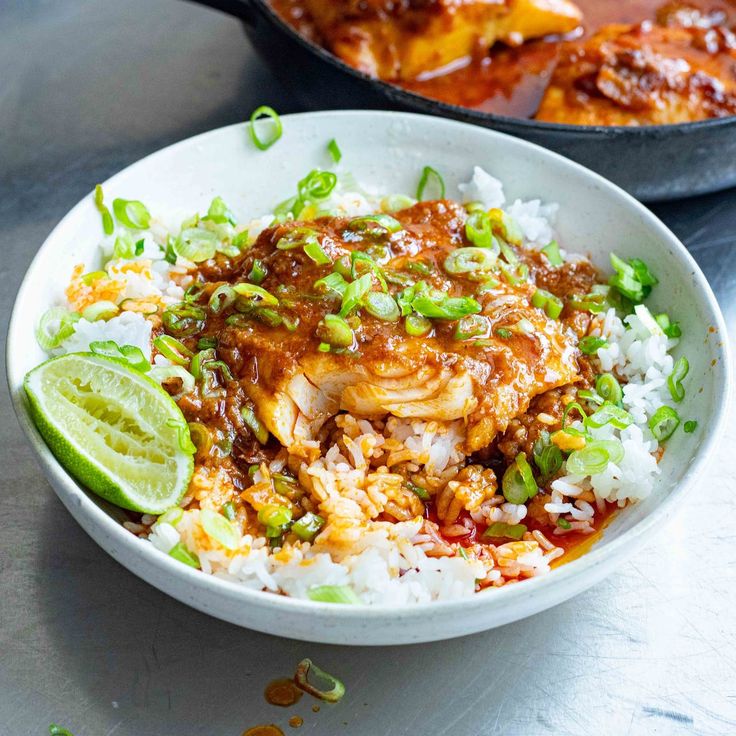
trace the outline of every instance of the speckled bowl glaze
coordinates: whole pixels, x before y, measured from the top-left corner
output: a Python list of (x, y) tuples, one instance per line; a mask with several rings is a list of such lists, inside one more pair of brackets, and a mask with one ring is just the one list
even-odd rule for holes
[(690, 360), (689, 390), (681, 414), (702, 419), (695, 434), (675, 433), (668, 446), (654, 493), (648, 499), (620, 512), (589, 553), (541, 577), (460, 600), (407, 607), (356, 607), (303, 601), (245, 589), (186, 567), (124, 530), (113, 511), (76, 483), (54, 458), (32, 423), (21, 385), (25, 373), (46, 358), (35, 342), (34, 328), (42, 312), (61, 299), (72, 267), (79, 262), (95, 262), (101, 224), (91, 196), (85, 198), (56, 227), (37, 254), (19, 291), (11, 320), (7, 348), (8, 380), (18, 418), (36, 452), (45, 475), (68, 510), (105, 551), (141, 578), (190, 606), (241, 626), (277, 635), (318, 642), (367, 645), (411, 643), (451, 638), (491, 628), (537, 613), (571, 597), (600, 580), (645, 543), (686, 499), (723, 428), (730, 382), (724, 323), (714, 296), (696, 263), (676, 237), (643, 206), (612, 184), (580, 166), (530, 143), (482, 128), (439, 118), (400, 113), (349, 111), (285, 116), (283, 139), (265, 153), (253, 148), (243, 124), (219, 129), (170, 146), (125, 169), (104, 184), (107, 197), (141, 198), (153, 212), (173, 209), (200, 210), (216, 195), (222, 196), (237, 213), (259, 215), (290, 194), (298, 178), (312, 168), (329, 166), (325, 144), (335, 136), (343, 152), (343, 164), (359, 181), (388, 192), (414, 192), (421, 167), (429, 163), (444, 174), (450, 196), (457, 195), (457, 183), (468, 179), (474, 165), (481, 165), (504, 182), (508, 198), (540, 198), (561, 204), (557, 228), (566, 250), (588, 253), (604, 269), (611, 249), (626, 257), (644, 257), (661, 280), (651, 300), (655, 309), (669, 312), (683, 324), (682, 350)]

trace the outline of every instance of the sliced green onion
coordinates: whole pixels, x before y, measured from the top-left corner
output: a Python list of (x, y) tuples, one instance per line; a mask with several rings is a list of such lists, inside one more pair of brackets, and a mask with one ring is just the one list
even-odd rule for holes
[(612, 267), (616, 273), (611, 278), (609, 282), (620, 294), (638, 304), (651, 293), (652, 286), (656, 285), (658, 281), (643, 261), (639, 259), (630, 259), (628, 263), (619, 258), (612, 252), (610, 258)]
[(233, 286), (234, 291), (240, 296), (253, 301), (258, 300), (259, 303), (265, 306), (278, 306), (279, 300), (269, 292), (258, 285), (247, 283), (239, 283)]
[(465, 232), (467, 240), (477, 247), (488, 249), (496, 257), (500, 251), (500, 246), (493, 233), (493, 229), (491, 219), (487, 211), (480, 210), (471, 213), (465, 223)]
[(682, 331), (678, 322), (671, 323), (669, 316), (665, 313), (661, 313), (654, 316), (654, 319), (668, 338), (678, 338), (682, 336)]
[(559, 517), (556, 523), (560, 528), (567, 530), (571, 529), (571, 523), (566, 519), (562, 517)]
[(599, 375), (596, 381), (595, 388), (597, 393), (602, 399), (616, 405), (620, 405), (623, 398), (623, 391), (617, 379), (610, 373)]
[(476, 314), (482, 310), (479, 303), (471, 297), (447, 297), (442, 291), (432, 294), (425, 292), (414, 297), (411, 303), (413, 310), (426, 317), (450, 320), (456, 320), (471, 314)]
[(171, 418), (166, 421), (166, 425), (177, 430), (177, 438), (180, 449), (184, 452), (192, 455), (196, 453), (197, 449), (193, 442), (192, 442), (188, 424), (183, 419), (181, 420)]
[(163, 312), (162, 319), (164, 326), (168, 332), (178, 337), (187, 337), (199, 332), (204, 328), (206, 320), (206, 312), (199, 307), (187, 302), (181, 302), (181, 303), (169, 306)]
[(85, 274), (81, 277), (84, 284), (89, 286), (98, 280), (107, 277), (107, 273), (101, 269), (97, 271), (89, 272)]
[(371, 291), (366, 294), (364, 301), (364, 307), (366, 311), (373, 316), (384, 321), (395, 322), (399, 319), (400, 313), (399, 307), (393, 297), (387, 293), (375, 291)]
[(156, 523), (165, 523), (170, 525), (176, 527), (183, 518), (184, 512), (182, 508), (178, 506), (175, 506), (168, 509), (156, 519)]
[(221, 514), (206, 508), (200, 510), (199, 518), (201, 526), (208, 536), (218, 542), (227, 549), (234, 550), (238, 548), (240, 544), (240, 535), (238, 531), (230, 521)]
[(648, 330), (651, 335), (663, 335), (664, 333), (662, 329), (647, 307), (641, 303), (634, 306), (634, 312), (644, 327)]
[(119, 222), (129, 229), (138, 230), (148, 229), (151, 217), (149, 212), (142, 202), (135, 200), (127, 200), (118, 198), (113, 200), (112, 204), (114, 213)]
[(514, 333), (510, 329), (501, 327), (495, 330), (495, 334), (499, 337), (503, 339), (507, 339), (512, 337)]
[(95, 205), (102, 217), (103, 230), (106, 236), (114, 233), (114, 224), (112, 216), (108, 208), (104, 204), (104, 196), (101, 184), (96, 184), (94, 192), (94, 201)]
[(347, 226), (348, 231), (363, 233), (378, 237), (399, 232), (403, 229), (401, 223), (390, 214), (376, 214), (356, 217), (350, 220)]
[(186, 394), (190, 393), (194, 390), (196, 383), (194, 376), (188, 371), (178, 364), (173, 366), (155, 366), (148, 372), (148, 376), (159, 383), (165, 383), (173, 379), (177, 379), (181, 381), (182, 387), (181, 394)]
[(125, 362), (132, 368), (144, 373), (150, 371), (151, 365), (144, 355), (140, 348), (136, 346), (128, 345), (119, 346), (112, 340), (105, 341), (94, 341), (89, 344), (90, 351), (96, 354), (119, 359)]
[[(350, 258), (351, 263), (350, 272), (350, 277), (355, 280), (362, 273), (368, 272), (373, 274), (379, 282), (384, 292), (389, 291), (383, 270), (368, 253), (357, 251), (352, 251)], [(361, 265), (366, 267), (366, 269), (361, 268)]]
[(444, 181), (441, 175), (433, 168), (429, 166), (424, 166), (417, 188), (416, 200), (423, 201), (425, 190), (431, 182), (437, 190), (438, 196), (434, 199), (444, 199), (446, 191)]
[(480, 337), (487, 337), (490, 327), (489, 321), (486, 317), (479, 315), (470, 315), (459, 320), (455, 328), (454, 337), (457, 340), (465, 340)]
[(333, 172), (317, 170), (316, 169), (309, 172), (298, 184), (298, 198), (303, 202), (312, 202), (324, 200), (330, 195), (337, 185), (337, 175)]
[(311, 587), (308, 592), (310, 600), (320, 602), (330, 603), (349, 604), (353, 605), (362, 603), (362, 601), (350, 586), (330, 585), (318, 586)]
[(218, 247), (219, 241), (217, 235), (212, 231), (199, 227), (185, 228), (176, 239), (173, 246), (177, 255), (189, 261), (196, 263), (204, 262), (214, 257)]
[(608, 347), (608, 343), (606, 339), (596, 336), (585, 336), (579, 340), (578, 346), (582, 353), (588, 355), (592, 355), (596, 353), (598, 349)]
[(214, 348), (216, 348), (218, 344), (218, 338), (205, 336), (198, 339), (197, 344), (197, 350), (204, 350)]
[(94, 303), (84, 309), (81, 316), (86, 320), (90, 322), (101, 320), (107, 320), (115, 316), (119, 313), (120, 309), (114, 302), (103, 300)]
[(344, 317), (348, 316), (352, 311), (363, 303), (363, 298), (371, 288), (373, 284), (371, 274), (365, 274), (356, 280), (348, 284), (343, 295), (341, 308), (338, 316)]
[(327, 147), (329, 153), (335, 163), (339, 163), (342, 157), (342, 153), (335, 139), (333, 138), (328, 142)]
[(305, 245), (303, 249), (305, 254), (315, 263), (318, 265), (326, 265), (331, 264), (332, 260), (323, 249), (319, 242), (313, 242)]
[(609, 462), (617, 464), (623, 459), (624, 449), (619, 441), (611, 440), (607, 441), (589, 441), (584, 448), (572, 452), (568, 457), (566, 463), (567, 472), (574, 475), (585, 476), (599, 474), (607, 469)]
[(36, 332), (36, 338), (39, 345), (44, 351), (49, 351), (60, 346), (62, 342), (72, 335), (75, 330), (75, 325), (82, 316), (76, 312), (70, 312), (61, 307), (52, 307), (44, 313), (40, 319)]
[(205, 221), (210, 221), (219, 224), (228, 224), (235, 226), (237, 222), (232, 212), (231, 212), (222, 198), (218, 196), (213, 199), (208, 210), (208, 214), (201, 219)]
[(220, 513), (229, 521), (235, 521), (236, 517), (236, 511), (234, 503), (231, 500), (221, 506)]
[(564, 262), (560, 252), (559, 246), (556, 240), (553, 240), (546, 246), (541, 249), (541, 251), (546, 257), (550, 264), (554, 267), (562, 266)]
[(562, 465), (563, 457), (560, 448), (550, 442), (548, 432), (543, 431), (533, 447), (533, 456), (535, 463), (542, 474), (543, 478), (549, 478), (559, 471)]
[[(258, 149), (264, 151), (271, 147), (282, 136), (283, 130), (282, 122), (279, 116), (273, 108), (263, 105), (255, 109), (250, 117), (249, 132), (251, 140)], [(262, 117), (269, 117), (273, 124), (270, 136), (264, 139), (260, 138), (256, 132), (256, 121)]]
[[(492, 208), (488, 213), (494, 227), (501, 235), (503, 239), (509, 243), (516, 245), (521, 245), (523, 241), (523, 232), (517, 222), (506, 212), (499, 208)], [(511, 264), (516, 260), (508, 259)], [(501, 244), (502, 251), (504, 251), (504, 244)], [(514, 253), (513, 258), (517, 258)]]
[(327, 294), (332, 292), (338, 295), (342, 298), (345, 292), (348, 287), (348, 283), (340, 273), (333, 272), (316, 281), (313, 286), (315, 292)]
[(553, 294), (545, 290), (538, 288), (532, 297), (531, 302), (533, 306), (544, 310), (548, 317), (555, 319), (559, 317), (563, 308), (563, 301)]
[(253, 408), (249, 406), (244, 406), (241, 410), (241, 415), (245, 423), (252, 431), (256, 439), (260, 444), (264, 445), (267, 443), (269, 434), (266, 427), (257, 416)]
[(585, 389), (582, 389), (577, 391), (577, 397), (593, 403), (599, 405), (601, 405), (605, 402), (604, 398), (594, 391)]
[(413, 313), (405, 316), (405, 330), (410, 336), (417, 337), (422, 337), (429, 333), (432, 329), (432, 324), (430, 320), (419, 314)]
[(502, 479), (502, 493), (508, 502), (516, 504), (522, 504), (536, 495), (539, 491), (530, 466), (526, 459), (526, 454), (522, 452), (516, 456), (514, 461), (506, 470)]
[(573, 411), (577, 411), (580, 415), (583, 422), (585, 422), (587, 418), (585, 411), (581, 405), (577, 402), (570, 402), (565, 408), (563, 412), (561, 426), (562, 430), (574, 436), (584, 436), (586, 433), (570, 426), (568, 426), (568, 417)]
[(124, 233), (116, 237), (113, 248), (112, 255), (114, 258), (125, 259), (130, 259), (134, 257), (136, 249), (136, 247), (131, 236)]
[(430, 501), (431, 497), (428, 491), (424, 488), (408, 481), (406, 481), (405, 484), (408, 489), (413, 493), (422, 501), (426, 503)]
[(656, 410), (650, 419), (648, 425), (655, 438), (660, 442), (667, 440), (674, 432), (680, 424), (680, 418), (675, 409), (665, 405)]
[(353, 330), (344, 318), (338, 315), (330, 314), (326, 314), (317, 327), (317, 336), (323, 341), (336, 348), (347, 348), (352, 346), (355, 340), (355, 336)]
[(423, 261), (413, 261), (406, 264), (405, 269), (411, 272), (418, 274), (422, 276), (426, 276), (430, 275), (433, 271), (433, 269), (430, 265)]
[(280, 250), (291, 250), (301, 247), (306, 248), (307, 245), (316, 243), (319, 244), (319, 232), (312, 228), (300, 226), (289, 230), (285, 235), (281, 237), (277, 243), (276, 248)]
[(689, 433), (693, 433), (697, 429), (698, 423), (696, 420), (689, 420), (684, 423), (683, 428), (684, 432)]
[(621, 408), (610, 403), (605, 403), (595, 412), (586, 418), (584, 422), (586, 427), (599, 428), (609, 424), (618, 429), (624, 429), (632, 424), (634, 420), (630, 413)]
[(200, 282), (192, 282), (187, 288), (184, 293), (184, 301), (190, 303), (198, 301), (200, 297), (204, 294), (204, 284)]
[(452, 275), (456, 275), (472, 273), (479, 271), (491, 271), (495, 265), (497, 258), (495, 253), (488, 248), (466, 247), (462, 247), (454, 250), (447, 256), (443, 264), (445, 271)]
[(486, 529), (483, 535), (484, 538), (507, 538), (515, 540), (520, 540), (527, 531), (527, 527), (523, 524), (509, 524), (501, 522), (494, 522)]
[(179, 542), (169, 551), (169, 555), (176, 560), (196, 569), (200, 569), (200, 564), (198, 556), (189, 550), (183, 543)]
[(153, 340), (153, 344), (157, 351), (169, 360), (178, 365), (184, 366), (188, 365), (193, 354), (184, 344), (175, 338), (168, 335), (160, 335)]
[(672, 372), (668, 377), (667, 382), (668, 388), (671, 396), (674, 401), (679, 403), (685, 398), (685, 390), (682, 385), (682, 381), (687, 375), (689, 371), (689, 361), (682, 355), (675, 363)]
[(209, 309), (216, 314), (224, 311), (233, 305), (237, 298), (237, 294), (230, 284), (222, 284), (213, 291), (208, 302)]
[(593, 292), (583, 295), (574, 295), (569, 298), (568, 303), (571, 308), (580, 311), (587, 311), (596, 314), (603, 312), (608, 306), (609, 302), (607, 293), (599, 292)]
[(290, 509), (286, 507), (273, 504), (268, 504), (259, 509), (258, 514), (258, 521), (264, 526), (273, 530), (277, 529), (281, 530), (288, 526), (292, 519), (292, 513)]
[[(316, 698), (329, 702), (335, 703), (340, 701), (345, 693), (345, 686), (341, 681), (317, 667), (310, 659), (305, 658), (298, 664), (294, 679), (297, 686), (304, 691)], [(311, 671), (318, 681), (325, 684), (329, 689), (319, 689), (309, 682), (309, 675)], [(342, 596), (349, 597), (344, 592)], [(356, 602), (361, 602), (359, 598)]]
[(297, 537), (303, 541), (312, 542), (324, 525), (325, 521), (322, 517), (311, 512), (307, 512), (299, 519), (292, 524), (291, 530)]
[(208, 455), (212, 446), (212, 435), (208, 428), (203, 424), (199, 422), (188, 422), (190, 437), (198, 452), (202, 455)]
[(513, 268), (501, 263), (499, 267), (500, 272), (508, 283), (513, 286), (516, 286), (524, 282), (528, 276), (528, 268), (526, 264), (519, 264)]
[(255, 284), (261, 284), (266, 277), (268, 272), (266, 267), (261, 260), (256, 258), (253, 262), (252, 268), (248, 275), (248, 280)]

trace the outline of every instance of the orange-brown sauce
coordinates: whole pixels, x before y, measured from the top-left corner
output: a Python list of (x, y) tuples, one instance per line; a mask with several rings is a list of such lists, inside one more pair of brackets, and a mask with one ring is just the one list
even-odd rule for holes
[[(534, 117), (547, 88), (558, 58), (561, 46), (565, 41), (589, 37), (607, 25), (616, 23), (635, 24), (656, 19), (658, 10), (666, 4), (666, 0), (575, 0), (583, 15), (583, 22), (580, 28), (565, 37), (551, 36), (541, 40), (529, 41), (515, 48), (498, 43), (489, 51), (483, 50), (473, 57), (458, 60), (442, 73), (430, 73), (411, 80), (386, 80), (420, 95), (455, 105), (487, 112), (515, 117), (529, 118)], [(278, 14), (307, 37), (320, 42), (303, 6), (303, 0), (270, 0)], [(732, 0), (688, 0), (681, 4), (710, 13), (722, 10), (727, 26), (736, 23), (736, 2)]]
[(277, 726), (272, 724), (266, 725), (258, 725), (247, 730), (241, 736), (285, 736), (283, 731)]
[(265, 689), (264, 694), (265, 699), (269, 704), (284, 707), (289, 707), (294, 705), (300, 700), (303, 695), (303, 691), (297, 687), (293, 680), (289, 678), (279, 678), (269, 683)]

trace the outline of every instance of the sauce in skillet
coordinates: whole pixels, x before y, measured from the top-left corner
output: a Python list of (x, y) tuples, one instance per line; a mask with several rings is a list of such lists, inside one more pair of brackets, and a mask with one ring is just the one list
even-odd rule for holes
[[(663, 0), (575, 0), (585, 19), (581, 27), (565, 37), (548, 37), (542, 40), (529, 41), (515, 48), (498, 43), (488, 52), (481, 51), (477, 56), (458, 60), (443, 71), (422, 75), (413, 80), (387, 80), (417, 94), (451, 104), (476, 110), (514, 117), (531, 118), (536, 114), (559, 56), (561, 44), (565, 41), (589, 37), (607, 24), (636, 24), (645, 21), (655, 21), (661, 8), (669, 3)], [(314, 29), (302, 6), (302, 0), (270, 0), (276, 11), (303, 35), (319, 43)], [(697, 9), (706, 14), (721, 13), (726, 26), (736, 24), (736, 0), (688, 0), (678, 5)]]

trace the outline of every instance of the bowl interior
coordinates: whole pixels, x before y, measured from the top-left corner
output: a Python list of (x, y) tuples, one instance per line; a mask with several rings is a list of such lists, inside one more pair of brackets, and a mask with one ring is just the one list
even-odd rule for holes
[[(221, 195), (241, 221), (270, 211), (274, 205), (294, 193), (298, 179), (313, 168), (331, 166), (326, 144), (334, 136), (343, 152), (341, 170), (350, 172), (364, 185), (385, 192), (414, 193), (422, 167), (429, 164), (444, 174), (449, 197), (458, 196), (457, 184), (469, 178), (474, 165), (480, 165), (504, 182), (507, 200), (539, 198), (560, 203), (557, 227), (560, 242), (567, 250), (588, 253), (599, 267), (607, 268), (610, 250), (624, 257), (643, 257), (661, 280), (650, 301), (653, 309), (667, 312), (683, 326), (683, 338), (676, 354), (686, 354), (690, 362), (687, 397), (678, 409), (682, 417), (700, 420), (694, 436), (678, 431), (668, 443), (655, 493), (618, 515), (589, 555), (566, 566), (570, 575), (617, 543), (625, 544), (625, 538), (684, 489), (697, 461), (718, 431), (728, 388), (724, 329), (718, 308), (705, 279), (685, 249), (663, 225), (629, 196), (596, 175), (546, 150), (492, 131), (442, 119), (406, 114), (369, 112), (308, 113), (284, 118), (284, 137), (265, 153), (252, 146), (243, 124), (217, 130), (164, 149), (121, 172), (105, 184), (106, 199), (120, 197), (143, 200), (153, 215), (175, 222), (207, 207), (213, 196)], [(67, 505), (70, 499), (96, 524), (103, 512), (66, 474), (50, 454), (30, 423), (22, 391), (23, 374), (45, 359), (33, 336), (40, 315), (51, 305), (61, 302), (71, 269), (78, 263), (93, 265), (99, 261), (98, 243), (102, 235), (100, 219), (90, 195), (76, 206), (49, 236), (30, 268), (16, 301), (8, 341), (8, 377), (18, 415)], [(488, 607), (503, 600), (504, 589), (487, 598)]]

